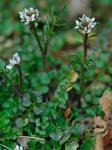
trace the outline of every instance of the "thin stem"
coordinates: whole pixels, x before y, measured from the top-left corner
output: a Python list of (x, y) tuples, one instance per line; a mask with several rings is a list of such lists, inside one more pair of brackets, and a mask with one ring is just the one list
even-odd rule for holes
[(49, 45), (49, 41), (47, 39), (45, 46), (45, 53), (47, 56), (47, 50)]
[(34, 24), (30, 24), (30, 27), (35, 37), (40, 49), (42, 57), (43, 69), (46, 70), (46, 56), (47, 52), (47, 48), (46, 46), (44, 50), (43, 48), (38, 35), (35, 28)]
[(34, 35), (39, 46), (40, 50), (43, 55), (44, 52), (43, 47), (42, 46), (38, 35), (35, 28), (34, 24), (30, 24), (31, 31), (32, 31)]
[[(83, 63), (81, 63), (81, 73), (80, 86), (81, 91), (80, 100), (78, 104), (79, 108), (81, 105), (81, 98), (84, 92), (85, 84), (84, 86), (85, 82), (85, 71), (86, 71), (84, 67)], [(84, 36), (83, 34), (83, 41), (84, 55), (83, 57), (84, 63), (87, 59), (87, 55), (88, 43), (88, 35), (87, 32)]]
[(46, 61), (47, 51), (49, 43), (48, 40), (45, 45), (43, 56), (43, 65), (45, 68), (44, 69), (46, 70)]
[(33, 136), (18, 136), (18, 138), (22, 138), (33, 139), (39, 141), (45, 141), (45, 139)]
[(86, 33), (83, 37), (83, 41), (84, 53), (84, 60), (85, 62), (87, 58), (87, 54), (88, 42), (87, 44), (88, 40), (88, 34)]
[(0, 144), (0, 146), (8, 150), (13, 150), (8, 147), (2, 144)]
[(23, 82), (23, 76), (22, 71), (20, 65), (17, 65), (17, 68), (19, 76), (19, 90), (22, 95)]
[(42, 60), (44, 72), (46, 69), (46, 54), (44, 52), (42, 55)]
[[(40, 49), (42, 57), (43, 69), (45, 72), (46, 70), (46, 59), (47, 53), (49, 42), (47, 41), (44, 48), (42, 46), (38, 35), (35, 28), (34, 24), (30, 24), (30, 27), (35, 37)], [(43, 93), (43, 101), (45, 101), (49, 98), (48, 93), (44, 95)]]

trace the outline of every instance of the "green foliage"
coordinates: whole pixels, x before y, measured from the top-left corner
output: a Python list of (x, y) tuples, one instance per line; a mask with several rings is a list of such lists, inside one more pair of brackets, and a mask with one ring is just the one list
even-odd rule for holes
[(90, 137), (92, 136), (88, 137), (85, 139), (80, 147), (80, 150), (92, 150), (94, 147), (94, 141), (92, 137)]
[[(33, 0), (25, 1), (12, 0), (9, 2), (6, 0), (0, 2), (0, 6), (2, 13), (0, 16), (0, 24), (1, 22), (0, 31), (0, 52), (1, 56), (0, 61), (0, 149), (10, 147), (8, 148), (13, 149), (17, 143), (22, 144), (21, 140), (17, 140), (22, 136), (26, 136), (24, 143), (28, 140), (27, 144), (29, 150), (43, 149), (44, 150), (59, 150), (63, 149), (68, 150), (91, 150), (94, 146), (93, 130), (92, 128), (91, 121), (95, 115), (103, 116), (104, 114), (99, 105), (99, 99), (105, 90), (112, 87), (112, 64), (111, 59), (112, 56), (110, 35), (111, 27), (111, 22), (110, 18), (104, 24), (104, 28), (99, 29), (100, 33), (97, 38), (95, 36), (96, 41), (92, 49), (90, 45), (92, 43), (88, 43), (88, 58), (84, 61), (82, 46), (83, 39), (79, 34), (69, 29), (71, 24), (67, 14), (64, 12), (65, 6), (63, 8), (63, 1), (58, 0), (54, 1), (50, 0), (46, 1), (39, 1), (37, 2)], [(19, 16), (17, 16), (18, 12), (23, 8), (32, 5), (36, 7), (37, 3), (40, 11), (40, 16), (36, 32), (38, 35), (41, 44), (46, 53), (42, 54), (39, 48), (39, 43), (37, 44), (34, 36), (31, 36), (32, 32), (28, 26), (25, 26), (20, 23)], [(11, 70), (6, 70), (6, 66), (8, 63), (10, 58), (14, 52), (18, 52), (20, 55), (21, 61), (20, 65), (22, 73), (22, 85), (20, 88), (21, 80), (20, 75), (16, 66)], [(71, 82), (72, 76), (68, 77), (71, 70), (73, 70), (78, 73), (77, 81)], [(98, 5), (111, 4), (109, 0), (100, 0), (96, 2)], [(83, 120), (89, 119), (87, 118), (91, 118), (90, 123), (85, 124)], [(70, 107), (71, 109), (67, 117), (65, 115), (66, 110)], [(81, 105), (79, 108), (78, 103), (81, 99)], [(84, 88), (81, 84), (83, 79), (84, 83)], [(43, 68), (43, 62), (47, 62)], [(91, 42), (92, 35), (90, 37), (89, 42)], [(45, 61), (42, 60), (45, 54)], [(99, 8), (95, 13), (99, 12)], [(56, 8), (52, 7), (54, 4)], [(95, 16), (98, 16), (100, 20), (99, 14)], [(57, 7), (56, 4), (60, 4)], [(108, 34), (107, 31), (107, 26), (108, 28)]]

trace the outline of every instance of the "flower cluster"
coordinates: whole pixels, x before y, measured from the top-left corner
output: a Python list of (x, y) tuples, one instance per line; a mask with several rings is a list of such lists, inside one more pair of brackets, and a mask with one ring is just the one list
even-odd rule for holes
[(8, 70), (12, 69), (13, 66), (19, 64), (20, 62), (20, 58), (18, 54), (19, 53), (15, 53), (12, 58), (12, 59), (9, 60), (9, 64), (7, 66), (6, 64), (6, 69), (10, 69)]
[(17, 146), (13, 149), (16, 150), (23, 150), (23, 147), (18, 145), (15, 145)]
[(21, 21), (22, 22), (26, 23), (24, 24), (27, 25), (31, 22), (35, 22), (39, 15), (39, 13), (38, 9), (31, 8), (27, 9), (25, 8), (23, 11), (19, 12)]
[(90, 33), (91, 31), (95, 26), (96, 25), (95, 18), (90, 19), (90, 18), (83, 14), (82, 18), (79, 18), (79, 20), (76, 20), (76, 24), (75, 29), (79, 30), (82, 34)]

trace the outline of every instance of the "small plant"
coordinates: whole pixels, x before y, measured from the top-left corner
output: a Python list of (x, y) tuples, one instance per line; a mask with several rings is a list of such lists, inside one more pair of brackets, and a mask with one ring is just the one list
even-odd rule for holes
[[(35, 37), (36, 40), (40, 49), (41, 54), (42, 56), (43, 70), (46, 71), (46, 58), (48, 53), (48, 49), (52, 38), (53, 38), (54, 34), (54, 28), (59, 25), (59, 18), (54, 15), (54, 9), (52, 9), (51, 13), (48, 17), (47, 16), (45, 21), (41, 20), (43, 19), (41, 17), (39, 21), (39, 14), (40, 14), (38, 10), (39, 9), (30, 8), (28, 9), (24, 9), (24, 11), (19, 12), (21, 20), (21, 22), (23, 22), (28, 26)], [(38, 26), (41, 24), (43, 24), (41, 28), (41, 30), (39, 30)]]
[[(85, 82), (87, 82), (86, 73), (87, 75), (87, 69), (89, 73), (89, 70), (88, 69), (90, 65), (94, 64), (94, 61), (93, 60), (88, 58), (88, 46), (90, 34), (92, 31), (92, 30), (96, 25), (95, 18), (90, 19), (90, 18), (85, 15), (83, 15), (81, 19), (80, 17), (79, 20), (76, 20), (76, 24), (75, 28), (81, 35), (83, 39), (83, 54), (82, 58), (80, 55), (74, 55), (70, 56), (70, 63), (75, 70), (79, 72), (80, 88), (80, 97), (84, 96), (84, 94), (83, 96), (84, 92), (85, 87), (86, 89)], [(79, 108), (81, 105), (81, 100), (79, 100)]]

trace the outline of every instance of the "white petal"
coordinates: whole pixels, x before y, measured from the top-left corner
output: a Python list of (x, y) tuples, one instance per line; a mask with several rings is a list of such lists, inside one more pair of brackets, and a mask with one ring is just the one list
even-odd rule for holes
[(23, 147), (21, 145), (19, 150), (23, 150)]
[(15, 65), (16, 63), (16, 61), (12, 59), (9, 60), (9, 61), (11, 65)]
[(85, 17), (87, 18), (85, 19), (89, 24), (90, 20), (89, 17)]
[(75, 26), (75, 29), (78, 29), (79, 27), (80, 26)]
[(84, 34), (89, 32), (88, 31), (87, 27), (86, 26), (83, 31)]
[(91, 29), (89, 29), (87, 33), (90, 33), (91, 31)]
[(87, 15), (83, 14), (82, 18), (79, 19), (83, 22), (85, 20), (86, 16)]
[(27, 21), (26, 20), (25, 25), (28, 25), (29, 23), (29, 21)]
[(31, 17), (31, 20), (34, 21), (35, 19), (35, 15), (34, 13)]
[(94, 22), (91, 27), (92, 28), (94, 28), (96, 26), (96, 22)]
[(21, 12), (19, 12), (20, 17), (24, 14)]
[(91, 20), (93, 23), (95, 20), (94, 16)]
[(94, 23), (91, 27), (92, 28), (96, 27), (95, 26)]
[(17, 146), (13, 149), (16, 150), (20, 150), (19, 145), (15, 145)]
[(7, 69), (11, 70), (13, 66), (12, 64), (8, 64), (10, 65), (6, 65), (6, 69)]
[(80, 23), (77, 19), (76, 22), (77, 27)]
[(32, 12), (34, 12), (34, 8), (33, 9), (32, 7), (28, 9)]
[(25, 16), (26, 20), (29, 20), (30, 22), (31, 18), (32, 17), (27, 16)]
[(92, 28), (91, 27), (93, 23), (91, 22), (88, 24), (88, 28)]
[(24, 20), (21, 20), (21, 22), (24, 22)]
[(14, 57), (18, 57), (19, 56), (18, 53), (16, 53), (12, 56)]
[(87, 27), (85, 27), (84, 30), (87, 31)]
[(25, 14), (29, 13), (29, 10), (25, 8), (24, 13), (25, 11)]
[(83, 20), (86, 16), (87, 15), (83, 14), (82, 18)]
[(20, 62), (20, 58), (18, 54), (19, 53), (15, 53), (13, 56), (13, 60), (14, 64), (19, 64)]
[(37, 8), (35, 11), (36, 12), (36, 16), (39, 16), (39, 12)]

